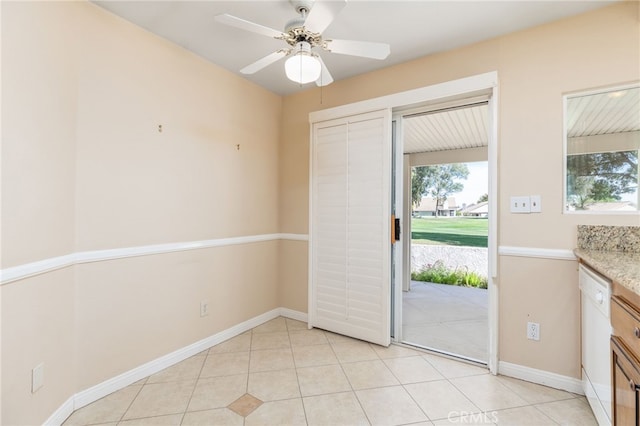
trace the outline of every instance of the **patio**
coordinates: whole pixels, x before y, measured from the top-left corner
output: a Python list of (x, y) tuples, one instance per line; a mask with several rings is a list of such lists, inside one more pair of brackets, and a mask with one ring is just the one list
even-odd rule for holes
[(412, 281), (410, 292), (403, 292), (403, 342), (460, 356), (485, 363), (488, 359), (488, 290), (448, 285)]

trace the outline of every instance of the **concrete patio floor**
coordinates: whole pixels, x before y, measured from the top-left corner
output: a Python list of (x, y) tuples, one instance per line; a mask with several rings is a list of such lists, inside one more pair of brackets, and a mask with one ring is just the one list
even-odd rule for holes
[(484, 289), (471, 288), (448, 285), (412, 281), (410, 292), (403, 292), (403, 307), (402, 342), (451, 354), (486, 363), (488, 359), (488, 291)]

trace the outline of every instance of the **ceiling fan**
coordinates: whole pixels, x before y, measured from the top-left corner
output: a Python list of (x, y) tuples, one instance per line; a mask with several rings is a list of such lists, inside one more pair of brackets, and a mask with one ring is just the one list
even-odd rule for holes
[(391, 53), (389, 44), (381, 43), (347, 40), (323, 39), (322, 33), (331, 23), (337, 15), (346, 5), (346, 0), (332, 1), (290, 0), (299, 16), (288, 21), (283, 32), (227, 14), (222, 14), (215, 17), (218, 22), (231, 26), (284, 41), (290, 46), (279, 50), (268, 55), (241, 69), (242, 74), (253, 74), (283, 58), (289, 57), (285, 63), (285, 71), (288, 78), (300, 84), (305, 84), (315, 81), (318, 86), (324, 86), (333, 82), (333, 78), (320, 56), (313, 48), (320, 48), (329, 52), (383, 60)]

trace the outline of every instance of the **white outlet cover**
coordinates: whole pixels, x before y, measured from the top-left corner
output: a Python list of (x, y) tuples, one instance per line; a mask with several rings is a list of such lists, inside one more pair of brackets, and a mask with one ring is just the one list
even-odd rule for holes
[(200, 315), (201, 317), (208, 316), (209, 311), (208, 313), (209, 307), (208, 308), (209, 303), (208, 300), (202, 300), (200, 303)]
[(542, 210), (541, 200), (541, 196), (539, 195), (531, 195), (530, 198), (530, 209), (531, 213), (540, 213)]
[(541, 340), (540, 339), (540, 324), (538, 323), (528, 322), (527, 325), (527, 339), (537, 341)]
[(44, 363), (41, 363), (32, 370), (32, 393), (34, 393), (42, 387), (44, 383)]

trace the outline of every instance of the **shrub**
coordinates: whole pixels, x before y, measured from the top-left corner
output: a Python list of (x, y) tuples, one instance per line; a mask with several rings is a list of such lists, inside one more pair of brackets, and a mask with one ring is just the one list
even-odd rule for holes
[(488, 282), (487, 278), (475, 272), (469, 271), (465, 266), (465, 270), (453, 269), (446, 267), (442, 261), (436, 261), (433, 265), (428, 265), (420, 271), (411, 273), (411, 279), (417, 281), (429, 282), (433, 283), (453, 285), (486, 289), (488, 286)]

